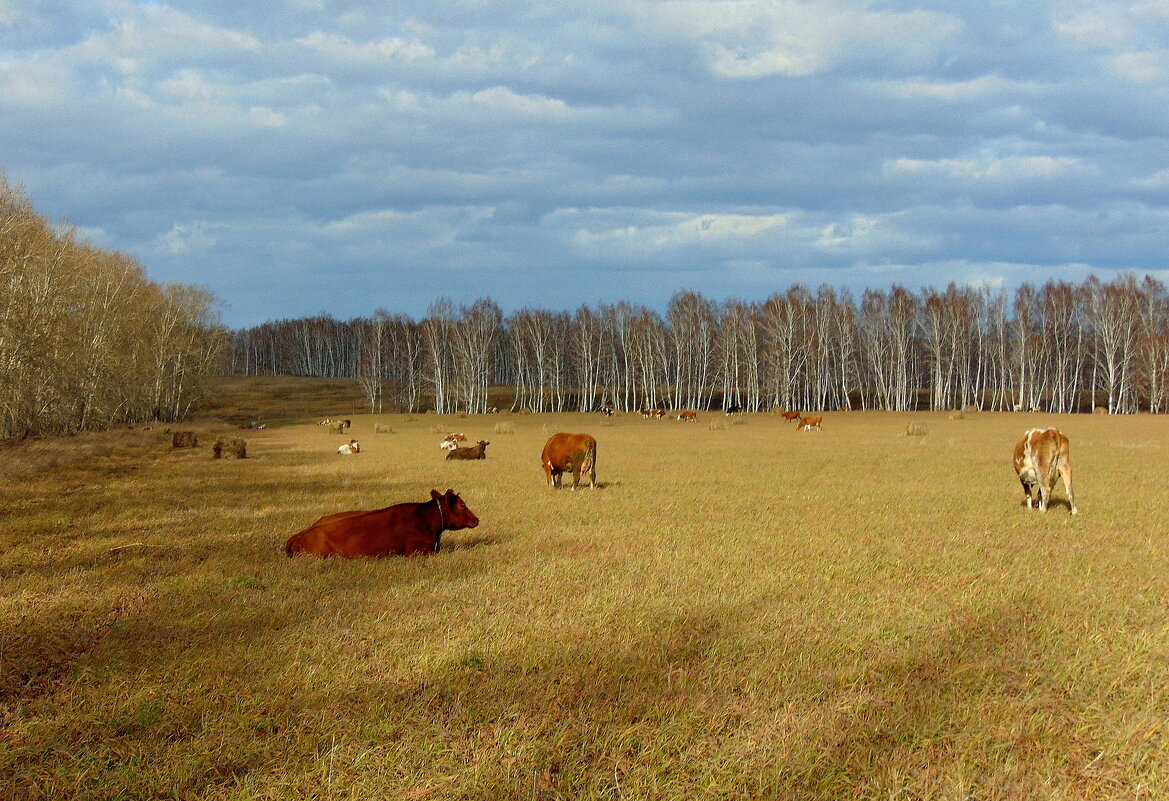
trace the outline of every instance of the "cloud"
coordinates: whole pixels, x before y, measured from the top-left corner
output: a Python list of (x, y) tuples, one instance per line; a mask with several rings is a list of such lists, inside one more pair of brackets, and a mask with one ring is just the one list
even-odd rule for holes
[[(68, 218), (112, 247), (136, 254), (159, 280), (205, 282), (231, 304), (231, 325), (322, 306), (342, 316), (409, 299), (424, 310), (438, 287), (468, 286), (509, 306), (562, 304), (600, 297), (650, 302), (683, 287), (763, 298), (791, 282), (861, 286), (916, 281), (1006, 282), (1117, 269), (1162, 269), (1169, 221), (1169, 10), (1164, 2), (1077, 0), (1064, 4), (919, 4), (870, 0), (574, 0), (548, 5), (505, 0), (451, 4), (286, 2), (278, 14), (239, 3), (61, 0), (0, 5), (0, 166), (50, 218)], [(334, 291), (355, 276), (366, 284), (362, 291)]]
[(305, 37), (297, 39), (296, 43), (327, 56), (341, 61), (365, 64), (378, 64), (390, 62), (400, 62), (410, 64), (432, 60), (435, 56), (434, 49), (415, 39), (406, 39), (398, 37), (390, 37), (364, 43), (357, 43), (345, 36), (337, 33), (316, 31)]

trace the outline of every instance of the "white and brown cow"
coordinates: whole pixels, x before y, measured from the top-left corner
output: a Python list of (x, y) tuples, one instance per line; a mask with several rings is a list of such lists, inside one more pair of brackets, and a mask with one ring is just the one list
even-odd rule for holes
[(1033, 498), (1041, 511), (1046, 511), (1050, 503), (1050, 496), (1058, 478), (1062, 477), (1071, 513), (1077, 514), (1072, 488), (1072, 475), (1068, 438), (1056, 428), (1039, 429), (1029, 429), (1014, 447), (1014, 467), (1024, 490), (1026, 505), (1031, 509)]
[(337, 452), (342, 455), (352, 455), (360, 453), (360, 446), (357, 440), (351, 439), (349, 442), (338, 447)]

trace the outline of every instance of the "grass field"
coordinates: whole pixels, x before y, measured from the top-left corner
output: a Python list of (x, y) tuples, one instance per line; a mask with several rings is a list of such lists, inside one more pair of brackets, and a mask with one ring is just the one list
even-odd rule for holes
[[(1169, 501), (1157, 462), (1169, 442), (1169, 418), (987, 414), (826, 413), (822, 432), (800, 433), (770, 414), (734, 421), (703, 412), (696, 423), (585, 415), (354, 416), (360, 456), (337, 456), (341, 441), (310, 421), (245, 433), (250, 459), (212, 461), (209, 445), (223, 424), (202, 423), (203, 448), (176, 451), (160, 431), (110, 436), (71, 459), (59, 453), (84, 438), (0, 450), (9, 469), (0, 490), (0, 799), (35, 799), (1148, 799), (1169, 798)], [(420, 499), (451, 486), (483, 521), (475, 530), (448, 533), (435, 556), (359, 561), (283, 557), (284, 539), (324, 514)], [(1026, 509), (1010, 463), (1013, 444), (1027, 427), (1053, 424), (1070, 436), (1079, 516), (1061, 501), (1045, 515)], [(549, 491), (538, 464), (543, 439), (556, 430), (587, 431), (599, 439), (598, 490)], [(490, 441), (487, 461), (446, 462), (436, 444), (447, 430)], [(927, 436), (905, 436), (909, 421), (929, 426)]]

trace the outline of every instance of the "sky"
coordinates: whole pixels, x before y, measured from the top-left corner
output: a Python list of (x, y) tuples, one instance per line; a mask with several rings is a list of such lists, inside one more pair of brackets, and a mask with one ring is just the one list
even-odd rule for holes
[(569, 311), (624, 300), (663, 310), (676, 291), (759, 302), (796, 284), (844, 289), (969, 285), (1005, 288), (1128, 271), (1169, 280), (1169, 0), (939, 0), (930, 3), (905, 0), (495, 0), (367, 2), (360, 0), (0, 0), (0, 170), (49, 219), (66, 223), (95, 246), (133, 254), (153, 281), (205, 285), (220, 301), (221, 318), (231, 328), (325, 313), (344, 320), (383, 309), (420, 319), (439, 297), (464, 305), (488, 296), (509, 313), (522, 307)]

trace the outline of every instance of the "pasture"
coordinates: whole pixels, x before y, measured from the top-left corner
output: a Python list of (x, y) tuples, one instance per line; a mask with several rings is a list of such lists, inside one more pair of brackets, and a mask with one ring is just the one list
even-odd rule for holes
[[(352, 416), (352, 432), (331, 435), (313, 419), (246, 433), (248, 458), (213, 460), (209, 445), (226, 426), (198, 425), (203, 448), (174, 450), (161, 432), (136, 435), (40, 470), (14, 470), (0, 479), (0, 796), (6, 799), (954, 799), (1152, 799), (1169, 797), (1169, 509), (1159, 459), (1169, 444), (1169, 418), (1030, 414), (824, 413), (823, 431), (799, 432), (775, 414), (735, 419), (702, 411), (696, 424), (626, 415)], [(284, 540), (325, 514), (419, 500), (453, 487), (482, 521), (477, 529), (446, 533), (436, 556), (357, 561), (283, 556)], [(1069, 515), (1061, 484), (1047, 515), (1023, 508), (1011, 450), (1025, 428), (1056, 424), (1070, 439), (1079, 516)], [(589, 432), (598, 439), (597, 489), (549, 490), (538, 459), (546, 436), (554, 431)], [(439, 430), (492, 442), (486, 461), (446, 461)], [(362, 453), (344, 458), (335, 451), (352, 436)], [(11, 465), (36, 444), (0, 450)], [(914, 421), (929, 434), (905, 436)]]

